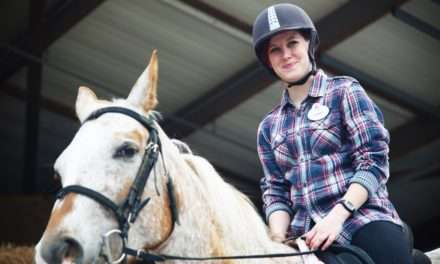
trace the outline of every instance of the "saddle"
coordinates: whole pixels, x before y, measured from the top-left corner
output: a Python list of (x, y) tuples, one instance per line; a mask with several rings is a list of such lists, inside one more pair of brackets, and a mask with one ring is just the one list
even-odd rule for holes
[[(360, 248), (352, 245), (344, 245), (332, 244), (327, 250), (323, 251), (316, 251), (314, 255), (306, 255), (302, 256), (302, 258), (304, 263), (316, 263), (321, 261), (327, 264), (374, 264), (374, 263), (367, 253)], [(302, 238), (297, 238), (294, 244), (288, 244), (291, 246), (297, 247), (300, 252), (307, 252), (310, 250)]]
[(360, 248), (353, 245), (333, 245), (326, 251), (318, 252), (316, 254), (320, 260), (327, 264), (374, 264), (373, 260), (371, 259), (365, 251)]
[[(369, 256), (365, 251), (360, 248), (353, 245), (343, 245), (333, 244), (327, 251), (317, 252), (316, 254), (320, 260), (325, 262), (327, 264), (374, 264), (373, 260)], [(431, 264), (430, 260), (424, 253), (417, 249), (413, 249), (414, 241), (413, 234), (409, 226), (405, 222), (402, 229), (408, 238), (409, 243), (409, 247), (412, 251), (412, 255), (414, 264)]]

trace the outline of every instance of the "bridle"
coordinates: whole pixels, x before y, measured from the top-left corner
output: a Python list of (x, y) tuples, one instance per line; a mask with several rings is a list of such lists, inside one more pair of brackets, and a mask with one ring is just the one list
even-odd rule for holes
[[(142, 160), (141, 164), (127, 196), (124, 202), (120, 206), (107, 197), (89, 188), (84, 187), (80, 185), (70, 185), (63, 188), (57, 193), (57, 199), (62, 199), (69, 193), (77, 193), (89, 197), (111, 211), (117, 220), (119, 229), (111, 230), (103, 235), (104, 245), (106, 249), (103, 255), (110, 263), (119, 263), (126, 260), (127, 255), (135, 255), (139, 256), (142, 252), (139, 250), (134, 250), (127, 247), (128, 232), (132, 223), (134, 223), (139, 213), (150, 201), (150, 197), (145, 198), (142, 202), (141, 197), (151, 172), (161, 153), (161, 144), (159, 139), (157, 130), (152, 119), (143, 116), (132, 110), (121, 107), (105, 107), (92, 112), (83, 123), (96, 119), (106, 113), (119, 113), (131, 117), (143, 125), (149, 131), (149, 137)], [(168, 176), (167, 188), (170, 204), (172, 223), (170, 234), (172, 233), (176, 222), (178, 222), (178, 215), (174, 190), (171, 178)], [(109, 248), (109, 238), (115, 234), (119, 235), (122, 239), (123, 243), (123, 248), (120, 257), (113, 261), (110, 255)]]
[[(126, 262), (128, 254), (148, 263), (161, 262), (168, 260), (196, 261), (215, 260), (249, 259), (300, 256), (315, 253), (316, 250), (293, 253), (284, 253), (266, 254), (206, 257), (189, 257), (161, 254), (153, 254), (143, 249), (132, 249), (127, 246), (128, 234), (131, 224), (135, 222), (140, 211), (147, 205), (151, 198), (147, 197), (142, 202), (141, 198), (145, 186), (149, 178), (151, 172), (161, 154), (161, 144), (159, 139), (157, 130), (152, 119), (145, 117), (134, 111), (123, 107), (105, 107), (92, 112), (83, 123), (94, 120), (106, 113), (119, 113), (131, 117), (143, 125), (149, 131), (149, 139), (146, 145), (145, 150), (140, 167), (128, 193), (127, 197), (120, 206), (107, 197), (89, 188), (84, 187), (80, 185), (70, 185), (63, 188), (57, 193), (57, 199), (62, 200), (68, 193), (75, 193), (83, 195), (95, 201), (111, 211), (117, 220), (119, 229), (114, 229), (109, 231), (103, 235), (103, 249), (101, 253), (107, 262), (114, 264)], [(179, 223), (176, 201), (173, 184), (171, 178), (168, 174), (167, 190), (170, 202), (170, 207), (172, 220), (172, 224), (169, 236), (172, 234), (176, 223)], [(121, 237), (122, 241), (122, 246), (121, 255), (114, 259), (111, 254), (109, 239), (115, 234)]]

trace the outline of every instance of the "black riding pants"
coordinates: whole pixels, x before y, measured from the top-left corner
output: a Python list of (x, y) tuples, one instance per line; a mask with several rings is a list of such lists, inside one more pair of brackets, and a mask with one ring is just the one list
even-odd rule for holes
[(372, 259), (377, 264), (413, 264), (409, 240), (407, 234), (404, 233), (402, 227), (390, 222), (384, 221), (376, 221), (368, 224), (358, 230), (354, 235), (352, 239), (352, 244), (364, 250)]

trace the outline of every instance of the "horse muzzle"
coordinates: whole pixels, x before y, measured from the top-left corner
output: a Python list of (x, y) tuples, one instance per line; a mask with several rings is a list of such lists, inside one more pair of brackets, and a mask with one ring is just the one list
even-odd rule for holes
[(48, 263), (55, 263), (53, 264), (62, 263), (77, 263), (75, 264), (83, 263), (83, 249), (78, 241), (70, 237), (61, 237), (51, 241), (47, 241), (44, 243), (42, 245), (40, 254), (44, 261)]

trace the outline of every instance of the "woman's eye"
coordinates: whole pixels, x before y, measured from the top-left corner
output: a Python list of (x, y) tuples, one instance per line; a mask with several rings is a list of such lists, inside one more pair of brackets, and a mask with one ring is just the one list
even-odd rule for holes
[(133, 144), (126, 144), (128, 143), (124, 144), (117, 149), (113, 155), (113, 158), (132, 158), (137, 152), (138, 154), (138, 148), (132, 145)]
[(288, 43), (289, 48), (290, 47), (294, 46), (299, 42), (295, 41), (291, 41), (289, 42)]
[(270, 50), (269, 48), (269, 53), (273, 54), (274, 53), (280, 51), (280, 49), (278, 48), (271, 48)]

